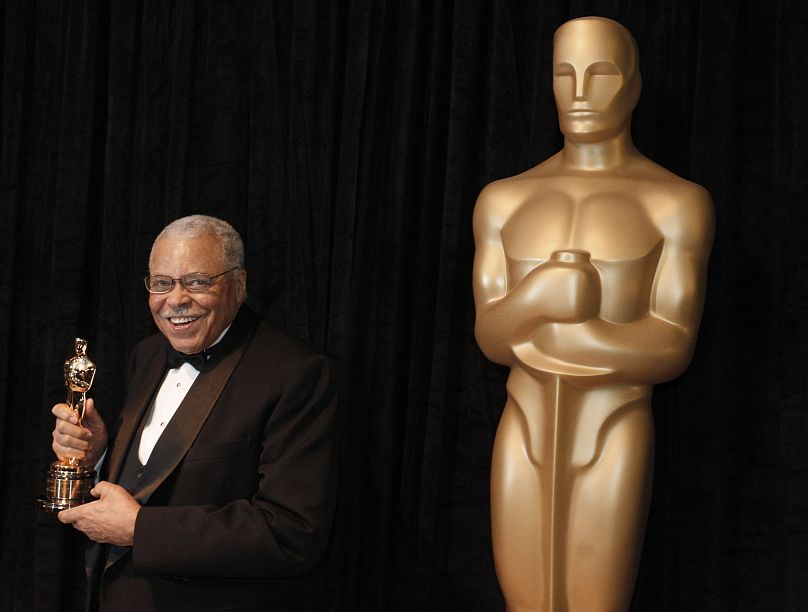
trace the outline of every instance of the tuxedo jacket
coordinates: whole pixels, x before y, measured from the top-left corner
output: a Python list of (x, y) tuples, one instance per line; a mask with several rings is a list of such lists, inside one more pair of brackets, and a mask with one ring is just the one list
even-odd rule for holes
[[(102, 610), (215, 610), (219, 609), (304, 610), (320, 608), (313, 599), (321, 589), (318, 565), (328, 540), (336, 493), (336, 386), (330, 362), (294, 338), (260, 321), (244, 306), (224, 338), (218, 359), (199, 375), (153, 449), (132, 493), (142, 505), (136, 521), (133, 546), (117, 555), (103, 555), (95, 570), (101, 586), (100, 599)], [(160, 333), (137, 344), (130, 361), (127, 396), (108, 456), (108, 481), (117, 482), (129, 452), (137, 453), (139, 428), (164, 377), (169, 344)]]

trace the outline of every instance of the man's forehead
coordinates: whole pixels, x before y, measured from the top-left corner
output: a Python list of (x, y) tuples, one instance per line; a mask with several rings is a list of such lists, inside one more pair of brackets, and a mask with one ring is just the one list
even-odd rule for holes
[(206, 268), (219, 266), (223, 258), (221, 246), (216, 236), (212, 234), (204, 234), (196, 237), (187, 237), (167, 235), (158, 239), (151, 254), (149, 263), (150, 269), (155, 265), (166, 266), (177, 266), (189, 269), (184, 272), (201, 271), (210, 272)]
[(582, 68), (597, 62), (607, 61), (613, 63), (627, 73), (633, 72), (636, 60), (633, 46), (627, 34), (617, 24), (604, 20), (581, 20), (569, 22), (562, 26), (556, 33), (554, 41), (553, 64), (568, 63)]

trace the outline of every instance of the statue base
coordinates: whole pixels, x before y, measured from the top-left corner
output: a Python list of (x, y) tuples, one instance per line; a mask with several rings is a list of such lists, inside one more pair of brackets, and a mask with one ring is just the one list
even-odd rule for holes
[(96, 474), (93, 467), (76, 462), (64, 461), (57, 461), (52, 463), (46, 477), (46, 491), (44, 497), (38, 498), (37, 503), (40, 508), (48, 512), (54, 513), (84, 504), (95, 499), (89, 491), (95, 486)]

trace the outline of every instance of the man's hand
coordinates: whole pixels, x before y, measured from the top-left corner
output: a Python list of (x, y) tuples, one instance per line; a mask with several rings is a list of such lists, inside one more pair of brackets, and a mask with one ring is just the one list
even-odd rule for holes
[(58, 459), (63, 460), (73, 457), (84, 460), (90, 465), (95, 466), (106, 449), (108, 441), (108, 434), (103, 420), (94, 407), (93, 399), (86, 399), (83, 427), (79, 426), (77, 416), (64, 402), (53, 406), (52, 412), (56, 418), (56, 425), (54, 430), (52, 447)]
[(81, 531), (94, 541), (100, 543), (107, 543), (119, 546), (133, 546), (135, 522), (141, 506), (125, 489), (119, 486), (102, 480), (91, 491), (92, 495), (99, 498), (98, 500), (59, 512), (58, 517), (61, 522), (68, 524)]

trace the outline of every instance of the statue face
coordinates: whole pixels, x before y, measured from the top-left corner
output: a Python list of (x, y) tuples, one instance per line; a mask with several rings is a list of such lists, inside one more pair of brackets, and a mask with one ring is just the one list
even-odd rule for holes
[(557, 31), (554, 42), (553, 71), (553, 86), (561, 131), (568, 139), (585, 142), (597, 142), (618, 134), (628, 125), (640, 92), (640, 79), (635, 51), (628, 34), (618, 24), (600, 19), (584, 19), (567, 22)]

